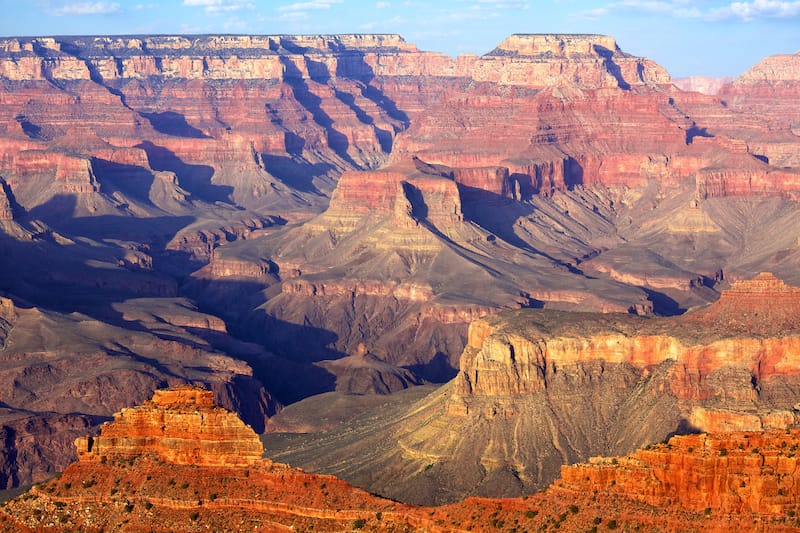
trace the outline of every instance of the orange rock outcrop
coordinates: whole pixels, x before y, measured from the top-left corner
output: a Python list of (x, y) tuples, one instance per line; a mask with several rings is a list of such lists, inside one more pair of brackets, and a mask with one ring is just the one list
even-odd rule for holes
[(688, 315), (686, 320), (691, 323), (696, 323), (708, 327), (745, 333), (767, 335), (777, 335), (800, 329), (800, 288), (787, 285), (770, 273), (762, 273), (751, 280), (736, 280), (729, 289), (723, 290), (719, 300), (707, 308)]
[(671, 438), (668, 442), (653, 445), (622, 458), (593, 457), (587, 464), (562, 466), (562, 480), (556, 486), (579, 493), (613, 493), (660, 508), (680, 507), (696, 511), (711, 509), (713, 513), (740, 515), (752, 514), (781, 517), (789, 512), (794, 513), (800, 505), (800, 492), (797, 488), (800, 474), (797, 452), (800, 442), (800, 429), (758, 432), (684, 435)]
[(172, 464), (207, 466), (244, 466), (261, 459), (263, 449), (258, 436), (233, 413), (215, 405), (212, 391), (185, 386), (155, 392), (153, 399), (140, 406), (124, 409), (115, 416), (114, 422), (103, 425), (99, 437), (81, 437), (76, 442), (79, 460), (104, 461), (110, 459), (117, 461), (142, 456), (151, 456), (160, 461)]

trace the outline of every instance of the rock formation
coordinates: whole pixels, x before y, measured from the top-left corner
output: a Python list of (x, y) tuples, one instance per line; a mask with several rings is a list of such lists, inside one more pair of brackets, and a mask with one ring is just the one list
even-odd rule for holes
[(141, 406), (124, 409), (116, 415), (113, 423), (103, 424), (99, 437), (80, 437), (76, 442), (79, 460), (118, 461), (151, 455), (158, 461), (179, 465), (214, 466), (246, 466), (261, 459), (263, 449), (258, 436), (233, 413), (215, 405), (212, 391), (185, 386), (155, 391), (153, 398)]
[(719, 300), (712, 305), (686, 316), (687, 321), (700, 324), (707, 328), (767, 336), (776, 336), (800, 329), (800, 288), (789, 286), (770, 273), (762, 273), (752, 279), (734, 281), (731, 288), (723, 291)]
[(204, 527), (220, 530), (248, 530), (260, 527), (313, 527), (317, 530), (342, 530), (357, 521), (396, 525), (410, 519), (419, 523), (420, 518), (406, 515), (407, 507), (373, 497), (329, 476), (315, 476), (262, 458), (263, 449), (257, 435), (231, 412), (215, 405), (211, 391), (188, 386), (156, 391), (152, 400), (116, 414), (113, 422), (103, 425), (99, 437), (81, 437), (76, 440), (78, 459), (57, 478), (34, 488), (30, 493), (4, 506), (0, 527), (4, 531), (156, 528), (183, 531)]
[[(588, 459), (592, 455), (621, 455), (674, 434), (692, 431), (759, 431), (792, 427), (800, 421), (794, 408), (800, 384), (800, 370), (794, 357), (800, 342), (796, 327), (785, 321), (778, 332), (771, 325), (784, 312), (793, 318), (792, 308), (800, 302), (800, 293), (767, 273), (750, 280), (737, 281), (716, 303), (675, 318), (649, 318), (618, 314), (571, 313), (529, 309), (501, 312), (473, 321), (460, 363), (460, 371), (454, 381), (407, 409), (399, 409), (384, 417), (386, 427), (364, 428), (360, 445), (343, 435), (297, 455), (285, 449), (278, 457), (307, 467), (333, 473), (376, 492), (417, 504), (460, 499), (466, 494), (509, 495), (544, 487), (557, 477), (561, 465)], [(389, 432), (397, 439), (397, 446), (380, 446), (381, 452), (367, 463), (356, 456), (361, 445), (375, 446)], [(749, 322), (738, 322), (744, 314)]]

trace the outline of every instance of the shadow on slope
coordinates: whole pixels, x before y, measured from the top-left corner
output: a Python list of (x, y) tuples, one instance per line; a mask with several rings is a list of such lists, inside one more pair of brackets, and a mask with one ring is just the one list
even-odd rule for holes
[(141, 112), (139, 114), (148, 120), (156, 131), (168, 135), (177, 137), (202, 139), (210, 137), (188, 123), (184, 115), (173, 111), (167, 111), (163, 112), (153, 112), (149, 113)]
[(215, 169), (207, 165), (188, 164), (178, 157), (171, 151), (166, 148), (156, 145), (149, 141), (144, 141), (136, 147), (145, 150), (151, 169), (172, 172), (177, 176), (180, 186), (191, 194), (193, 198), (211, 203), (218, 202), (232, 204), (231, 196), (234, 190), (232, 186), (212, 184), (212, 179), (215, 173)]

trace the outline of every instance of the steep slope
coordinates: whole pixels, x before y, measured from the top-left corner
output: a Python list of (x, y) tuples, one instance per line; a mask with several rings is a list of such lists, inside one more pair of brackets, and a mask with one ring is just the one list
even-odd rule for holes
[[(592, 455), (620, 455), (675, 434), (693, 431), (759, 430), (789, 427), (799, 422), (794, 408), (800, 377), (796, 362), (798, 290), (766, 274), (751, 281), (740, 281), (715, 304), (679, 317), (656, 319), (617, 314), (570, 313), (535, 310), (506, 311), (473, 321), (456, 380), (415, 404), (380, 417), (382, 423), (366, 425), (355, 440), (347, 427), (329, 434), (294, 439), (289, 445), (271, 452), (275, 458), (339, 476), (387, 496), (415, 502), (444, 502), (462, 498), (465, 494), (514, 495), (544, 487), (557, 477), (561, 464), (584, 460)], [(777, 333), (773, 321), (785, 316)]]

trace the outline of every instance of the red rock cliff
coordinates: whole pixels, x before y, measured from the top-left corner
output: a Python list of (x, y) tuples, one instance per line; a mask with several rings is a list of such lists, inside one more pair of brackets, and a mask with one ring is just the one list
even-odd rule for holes
[(623, 458), (592, 458), (588, 464), (563, 466), (561, 487), (569, 490), (582, 493), (595, 491), (616, 494), (657, 507), (679, 507), (699, 511), (708, 508), (714, 513), (747, 514), (782, 516), (800, 506), (800, 494), (797, 490), (799, 467), (796, 452), (800, 443), (800, 430), (675, 436), (666, 443), (654, 445)]

